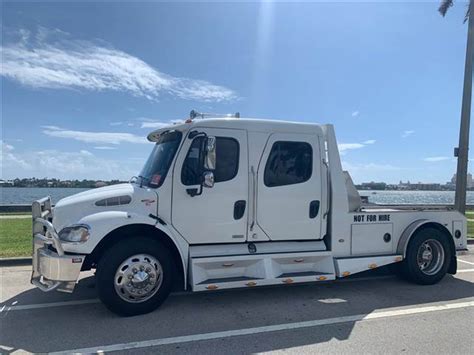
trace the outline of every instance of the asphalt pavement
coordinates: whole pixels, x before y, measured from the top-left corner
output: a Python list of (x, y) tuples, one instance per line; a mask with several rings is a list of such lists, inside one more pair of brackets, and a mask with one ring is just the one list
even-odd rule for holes
[(271, 352), (360, 354), (431, 353), (468, 354), (474, 351), (474, 250), (458, 257), (458, 274), (446, 276), (439, 284), (430, 286), (413, 285), (386, 272), (365, 273), (362, 278), (350, 278), (334, 282), (200, 293), (181, 292), (172, 294), (162, 307), (150, 314), (123, 319), (108, 311), (97, 299), (93, 273), (85, 273), (73, 294), (54, 292), (44, 293), (32, 287), (29, 283), (31, 268), (27, 266), (0, 267), (1, 302), (0, 307), (0, 351), (4, 353), (29, 352), (34, 353), (57, 352), (93, 353), (115, 351), (134, 354), (153, 353), (172, 353), (237, 354)]

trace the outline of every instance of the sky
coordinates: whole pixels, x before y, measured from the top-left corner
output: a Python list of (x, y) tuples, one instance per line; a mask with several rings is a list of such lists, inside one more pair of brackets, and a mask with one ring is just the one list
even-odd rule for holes
[(1, 38), (2, 178), (44, 177), (67, 179), (128, 179), (139, 172), (152, 148), (145, 137), (153, 129), (187, 117), (190, 110), (220, 113), (240, 112), (242, 117), (263, 118), (334, 124), (344, 166), (351, 174), (356, 183), (375, 181), (447, 182), (457, 169), (453, 151), (458, 142), (467, 28), (463, 21), (467, 2), (457, 1), (445, 18), (439, 15), (436, 1), (414, 2), (215, 2), (35, 2), (31, 3), (2, 1)]

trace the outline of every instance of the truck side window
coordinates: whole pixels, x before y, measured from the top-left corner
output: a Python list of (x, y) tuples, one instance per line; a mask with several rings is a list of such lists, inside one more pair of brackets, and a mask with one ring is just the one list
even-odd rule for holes
[(302, 183), (310, 179), (312, 172), (312, 148), (310, 144), (303, 142), (277, 141), (273, 145), (266, 164), (264, 174), (264, 183), (267, 187), (271, 187), (288, 185)]
[[(215, 183), (227, 181), (233, 179), (237, 175), (239, 162), (239, 144), (236, 139), (227, 137), (216, 137), (216, 168), (214, 172), (214, 179)], [(181, 176), (182, 183), (187, 186), (192, 185), (197, 185), (201, 183), (202, 170), (202, 162), (199, 162), (199, 150), (202, 144), (203, 137), (198, 137), (193, 140), (182, 167)]]

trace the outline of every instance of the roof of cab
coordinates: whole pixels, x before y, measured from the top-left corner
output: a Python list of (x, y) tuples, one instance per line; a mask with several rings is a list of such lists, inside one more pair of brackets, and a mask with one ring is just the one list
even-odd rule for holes
[(241, 129), (257, 132), (270, 132), (310, 134), (322, 134), (322, 130), (320, 125), (315, 123), (276, 120), (245, 118), (230, 118), (211, 118), (187, 120), (180, 123), (161, 128), (151, 132), (147, 137), (149, 141), (156, 142), (162, 133), (172, 130), (177, 130), (183, 132), (187, 131), (193, 128), (201, 127), (212, 128)]

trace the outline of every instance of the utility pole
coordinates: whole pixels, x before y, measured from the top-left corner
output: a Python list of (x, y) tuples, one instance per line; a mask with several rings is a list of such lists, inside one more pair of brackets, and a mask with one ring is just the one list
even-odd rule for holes
[(455, 209), (464, 214), (466, 207), (466, 193), (467, 183), (468, 161), (469, 138), (472, 92), (473, 67), (474, 57), (474, 0), (470, 0), (470, 9), (471, 9), (468, 21), (468, 28), (464, 80), (462, 106), (461, 113), (461, 119), (459, 139), (459, 145), (457, 149), (455, 149), (455, 156), (457, 156), (456, 191), (455, 196)]

